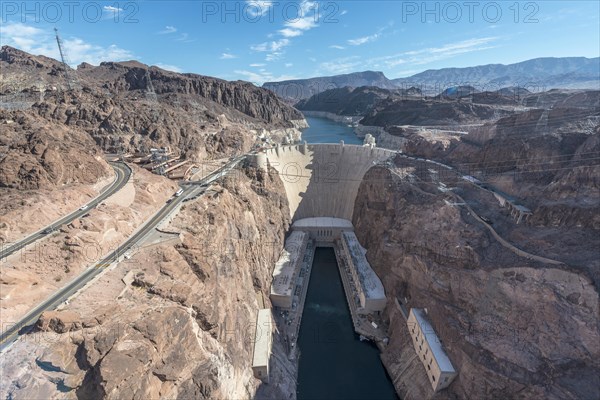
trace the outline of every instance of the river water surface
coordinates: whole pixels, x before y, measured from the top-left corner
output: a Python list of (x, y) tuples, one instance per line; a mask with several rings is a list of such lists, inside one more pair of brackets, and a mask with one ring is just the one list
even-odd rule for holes
[(308, 143), (339, 143), (341, 139), (347, 144), (363, 144), (363, 140), (358, 138), (354, 133), (353, 128), (341, 123), (338, 123), (325, 118), (313, 117), (305, 117), (310, 127), (302, 131), (302, 140), (304, 140)]
[(393, 386), (382, 364), (377, 347), (369, 342), (362, 342), (354, 331), (341, 280), (334, 251), (330, 248), (317, 248), (315, 254), (299, 336), (298, 344), (300, 352), (297, 393), (298, 400), (327, 399), (359, 400), (374, 399), (398, 399)]

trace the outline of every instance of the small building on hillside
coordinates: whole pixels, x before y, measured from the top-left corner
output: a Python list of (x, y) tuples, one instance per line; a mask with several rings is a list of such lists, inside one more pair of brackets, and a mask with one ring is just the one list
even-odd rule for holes
[(273, 328), (271, 309), (260, 309), (257, 314), (255, 338), (254, 343), (253, 362), (252, 367), (254, 376), (267, 384), (269, 381), (269, 363), (272, 347), (272, 326)]
[(446, 354), (439, 339), (432, 326), (426, 318), (423, 310), (412, 308), (407, 319), (407, 324), (413, 343), (416, 352), (425, 368), (428, 377), (434, 391), (437, 392), (449, 386), (457, 375), (457, 374), (450, 360)]

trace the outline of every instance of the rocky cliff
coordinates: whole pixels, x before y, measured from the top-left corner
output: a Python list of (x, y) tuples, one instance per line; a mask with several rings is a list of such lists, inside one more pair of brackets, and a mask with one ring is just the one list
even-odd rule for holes
[(107, 152), (128, 151), (147, 151), (152, 147), (172, 145), (189, 158), (199, 160), (230, 155), (235, 152), (247, 152), (255, 142), (259, 134), (273, 132), (276, 140), (279, 134), (302, 127), (303, 117), (298, 111), (284, 103), (272, 93), (246, 82), (233, 82), (192, 74), (180, 74), (145, 65), (138, 62), (107, 62), (95, 67), (84, 63), (75, 70), (69, 70), (71, 90), (67, 90), (63, 66), (55, 60), (31, 55), (5, 45), (0, 52), (0, 65), (2, 72), (2, 86), (0, 90), (0, 102), (4, 108), (19, 108), (26, 112), (40, 116), (51, 123), (63, 124), (92, 136), (99, 147)]
[(305, 79), (289, 80), (277, 82), (265, 82), (262, 87), (272, 91), (282, 98), (294, 103), (318, 94), (325, 91), (335, 89), (341, 89), (347, 87), (355, 87), (368, 86), (386, 89), (396, 89), (396, 87), (382, 72), (374, 71), (364, 71), (354, 73)]
[[(179, 242), (158, 244), (136, 250), (130, 260), (126, 260), (77, 298), (63, 311), (46, 313), (38, 323), (37, 341), (46, 345), (40, 346), (25, 338), (14, 345), (0, 361), (3, 372), (2, 398), (62, 398), (67, 397), (121, 399), (154, 398), (204, 399), (225, 398), (253, 398), (257, 390), (270, 398), (290, 398), (286, 384), (293, 388), (294, 375), (283, 377), (279, 384), (264, 388), (253, 376), (251, 368), (256, 313), (259, 308), (267, 307), (272, 267), (278, 258), (289, 222), (289, 212), (282, 185), (276, 175), (249, 169), (211, 188), (208, 194), (186, 205), (165, 230), (179, 233)], [(295, 370), (294, 365), (278, 365), (282, 361), (273, 360), (274, 370)], [(16, 368), (21, 359), (30, 360), (27, 368)], [(280, 344), (276, 343), (274, 351), (279, 360), (287, 359), (278, 355)]]
[[(518, 256), (499, 244), (480, 221), (463, 207), (451, 205), (444, 201), (461, 202), (454, 195), (440, 192), (430, 180), (414, 180), (414, 167), (395, 166), (391, 169), (376, 166), (364, 177), (355, 206), (353, 221), (360, 241), (368, 250), (367, 257), (384, 284), (388, 301), (384, 314), (390, 324), (390, 344), (384, 351), (382, 358), (401, 397), (405, 399), (442, 398), (515, 398), (594, 399), (599, 397), (600, 356), (598, 309), (598, 290), (585, 272), (567, 265), (549, 265)], [(407, 307), (426, 308), (430, 319), (459, 375), (449, 388), (434, 397), (422, 365), (413, 350), (406, 325), (395, 299), (407, 303)]]
[(87, 184), (95, 183), (99, 180), (112, 174), (112, 170), (103, 159), (99, 150), (90, 136), (79, 130), (21, 111), (10, 111), (0, 110), (0, 127), (2, 131), (0, 138), (0, 188), (25, 189), (43, 189), (61, 187), (65, 185)]
[(388, 99), (377, 104), (361, 121), (361, 125), (370, 126), (390, 127), (396, 125), (403, 125), (436, 126), (443, 125), (451, 127), (455, 125), (484, 122), (510, 113), (506, 110), (488, 105), (457, 101), (441, 101), (430, 99), (407, 100), (403, 99)]
[(505, 65), (501, 64), (492, 64), (461, 68), (445, 68), (437, 70), (428, 70), (409, 77), (391, 80), (395, 85), (420, 85), (424, 88), (431, 88), (436, 94), (443, 89), (451, 85), (471, 85), (476, 86), (483, 90), (487, 90), (510, 86), (518, 86), (540, 91), (556, 88), (569, 88), (598, 89), (600, 84), (600, 75), (599, 70), (600, 58), (570, 57), (555, 58), (548, 57), (533, 59), (517, 63)]
[(342, 116), (365, 116), (380, 102), (387, 99), (417, 98), (421, 97), (421, 93), (419, 89), (415, 88), (403, 89), (384, 89), (372, 86), (346, 87), (330, 89), (314, 95), (307, 99), (301, 100), (294, 106), (302, 111), (308, 111), (325, 112)]

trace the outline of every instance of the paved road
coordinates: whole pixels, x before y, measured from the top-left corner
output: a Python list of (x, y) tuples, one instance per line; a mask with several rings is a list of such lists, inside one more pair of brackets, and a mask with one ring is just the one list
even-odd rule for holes
[(234, 159), (215, 172), (202, 179), (184, 187), (184, 192), (178, 197), (174, 197), (156, 214), (149, 220), (132, 236), (117, 249), (93, 266), (87, 269), (72, 281), (51, 296), (24, 316), (20, 321), (0, 335), (0, 351), (2, 351), (21, 336), (29, 332), (37, 321), (39, 317), (44, 311), (54, 309), (98, 275), (102, 270), (118, 260), (128, 251), (148, 234), (182, 202), (188, 198), (196, 197), (206, 190), (206, 186), (215, 180), (223, 176), (237, 166), (245, 156), (241, 156)]
[(13, 244), (9, 247), (4, 248), (0, 248), (0, 261), (32, 243), (50, 234), (61, 226), (68, 224), (74, 220), (84, 215), (103, 201), (121, 189), (128, 181), (132, 171), (126, 164), (120, 163), (110, 163), (117, 175), (115, 181), (98, 196), (88, 203), (86, 210), (79, 209), (35, 233), (34, 233), (20, 241)]

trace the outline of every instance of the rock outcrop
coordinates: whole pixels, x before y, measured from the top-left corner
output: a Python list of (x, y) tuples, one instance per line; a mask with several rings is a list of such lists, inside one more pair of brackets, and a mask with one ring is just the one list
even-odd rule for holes
[[(186, 203), (167, 229), (180, 232), (181, 244), (161, 244), (136, 250), (134, 255), (103, 279), (77, 298), (64, 311), (44, 313), (38, 324), (37, 338), (50, 341), (46, 353), (39, 346), (30, 351), (26, 337), (11, 348), (12, 355), (0, 359), (4, 371), (11, 371), (2, 387), (2, 397), (32, 397), (46, 389), (45, 399), (64, 397), (122, 399), (153, 398), (208, 399), (221, 398), (253, 398), (261, 383), (253, 377), (251, 367), (256, 313), (259, 308), (270, 307), (268, 298), (272, 268), (279, 256), (289, 222), (289, 212), (282, 184), (275, 173), (249, 169), (227, 178), (195, 201)], [(20, 352), (33, 351), (38, 365), (22, 369), (13, 368)], [(291, 398), (284, 381), (261, 390), (271, 398)], [(287, 359), (282, 353), (273, 362), (274, 369), (285, 370), (276, 363)], [(39, 365), (51, 365), (55, 371), (50, 374)], [(294, 376), (288, 376), (287, 386), (294, 388)], [(54, 382), (63, 382), (67, 388), (57, 386)], [(294, 371), (294, 364), (285, 368)]]
[(272, 91), (282, 98), (294, 104), (299, 101), (332, 89), (341, 89), (347, 87), (354, 87), (369, 86), (387, 89), (396, 89), (396, 87), (382, 72), (374, 71), (365, 71), (331, 76), (273, 82), (264, 82), (263, 87)]
[(180, 74), (145, 65), (138, 62), (106, 62), (96, 67), (85, 63), (68, 73), (77, 79), (69, 83), (75, 89), (67, 90), (63, 66), (55, 60), (31, 55), (4, 45), (0, 53), (0, 66), (2, 70), (2, 85), (0, 89), (0, 104), (5, 108), (18, 108), (41, 117), (49, 123), (63, 124), (92, 136), (99, 147), (106, 152), (147, 152), (151, 147), (172, 146), (189, 159), (198, 160), (223, 157), (250, 150), (260, 134), (272, 135), (277, 140), (291, 132), (299, 134), (298, 128), (303, 126), (303, 115), (270, 92), (243, 81), (230, 82), (194, 74)]
[(36, 115), (20, 111), (10, 111), (0, 110), (0, 125), (2, 132), (0, 139), (0, 188), (27, 189), (39, 189), (60, 187), (64, 185), (94, 183), (101, 179), (110, 175), (113, 171), (102, 158), (99, 150), (89, 135), (85, 133), (59, 123), (48, 121)]
[(397, 174), (386, 168), (374, 167), (365, 177), (356, 202), (353, 221), (360, 241), (368, 249), (367, 257), (385, 286), (388, 304), (384, 313), (390, 324), (390, 344), (381, 356), (402, 399), (421, 399), (433, 396), (424, 368), (414, 353), (405, 322), (394, 299), (407, 303), (407, 307), (427, 308), (430, 319), (459, 375), (450, 387), (434, 397), (439, 398), (520, 398), (591, 399), (599, 397), (600, 355), (598, 309), (598, 292), (590, 278), (583, 271), (566, 266), (547, 265), (520, 257), (502, 247), (467, 210), (447, 203), (442, 200), (457, 201), (453, 195), (440, 193), (431, 183), (411, 181), (410, 176)]

